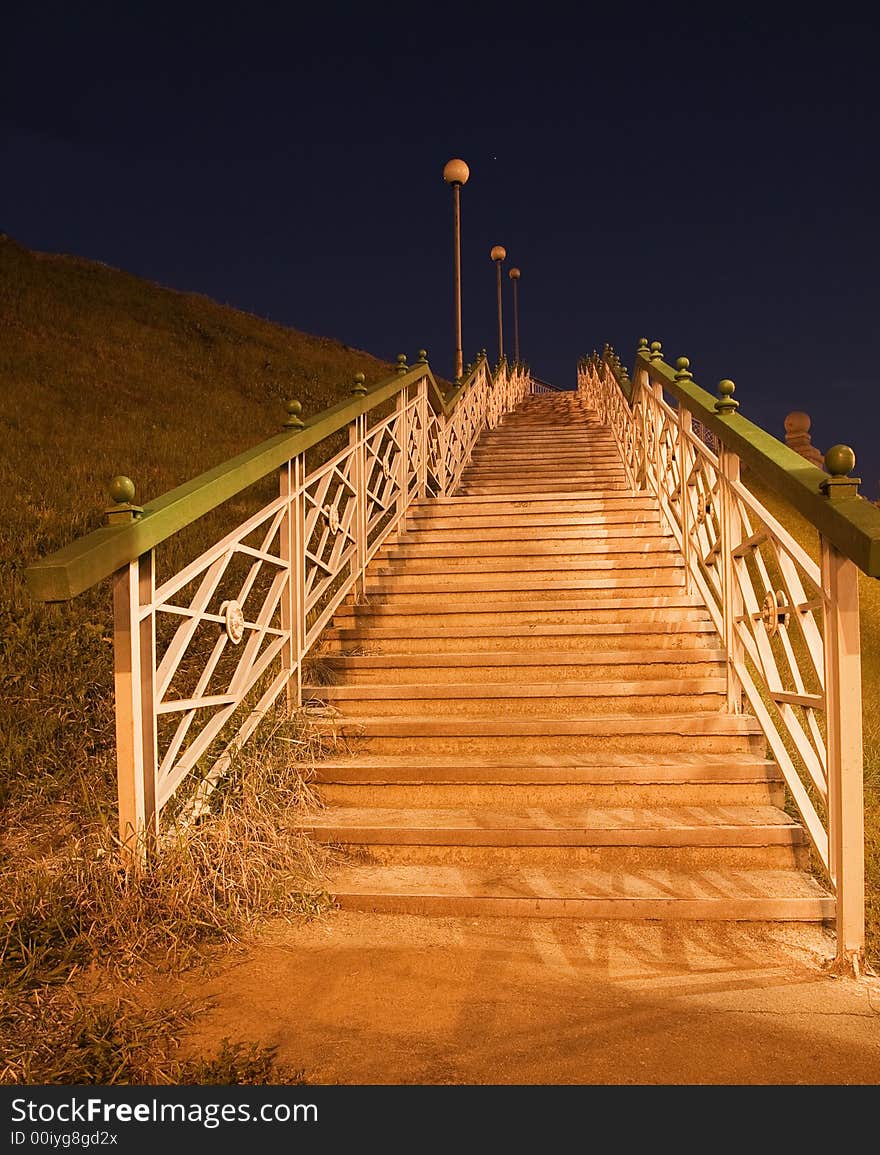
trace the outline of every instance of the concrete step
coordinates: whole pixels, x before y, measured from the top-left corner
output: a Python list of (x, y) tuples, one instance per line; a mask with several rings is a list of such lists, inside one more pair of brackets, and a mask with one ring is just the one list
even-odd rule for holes
[[(569, 526), (557, 523), (536, 526), (532, 524), (499, 526), (477, 524), (469, 528), (409, 527), (392, 539), (376, 553), (376, 557), (381, 558), (390, 554), (412, 550), (412, 555), (449, 556), (490, 552), (499, 543), (514, 546), (520, 543), (530, 549), (543, 552), (569, 549), (601, 552), (603, 547), (612, 552), (619, 550), (639, 550), (656, 542), (658, 548), (674, 548), (673, 539), (662, 531), (654, 521), (646, 521), (635, 524), (614, 524)], [(437, 546), (437, 550), (426, 547)]]
[(446, 541), (425, 542), (414, 535), (408, 535), (405, 541), (387, 545), (376, 553), (375, 562), (381, 569), (387, 564), (407, 562), (407, 568), (430, 564), (431, 559), (438, 559), (443, 571), (475, 564), (485, 567), (491, 563), (511, 564), (516, 568), (551, 559), (554, 564), (649, 566), (671, 557), (681, 560), (680, 554), (671, 538), (660, 536), (637, 538), (619, 537), (604, 541), (580, 538), (537, 540), (502, 540), (474, 542)]
[(725, 699), (726, 680), (720, 677), (674, 679), (566, 681), (429, 682), (326, 685), (304, 685), (303, 702), (331, 703), (345, 713), (395, 716), (401, 712), (427, 711), (432, 703), (441, 702), (445, 712), (469, 716), (511, 719), (540, 712), (543, 717), (560, 717), (626, 714), (719, 711)]
[(317, 724), (332, 739), (357, 740), (357, 749), (362, 753), (429, 756), (459, 752), (464, 757), (477, 755), (497, 758), (532, 754), (537, 746), (548, 755), (598, 753), (680, 754), (683, 749), (693, 753), (720, 753), (743, 752), (764, 756), (765, 740), (754, 718), (704, 711), (676, 714), (644, 713), (557, 717), (536, 711), (524, 716), (486, 717), (436, 711), (429, 713), (348, 715), (329, 713)]
[(467, 590), (477, 578), (507, 583), (531, 581), (535, 588), (550, 589), (554, 581), (588, 582), (596, 578), (627, 576), (632, 579), (634, 570), (650, 579), (652, 575), (685, 568), (679, 553), (664, 549), (644, 553), (576, 554), (555, 552), (523, 554), (500, 547), (496, 552), (476, 555), (466, 554), (432, 556), (423, 554), (412, 557), (408, 552), (382, 557), (370, 571), (376, 589), (401, 589), (409, 587), (431, 589), (451, 587)]
[(751, 920), (823, 921), (834, 917), (834, 900), (812, 877), (793, 870), (736, 869), (731, 867), (677, 872), (663, 870), (626, 873), (581, 867), (561, 868), (522, 868), (365, 865), (340, 869), (329, 886), (342, 909), (447, 916), (576, 917), (594, 919)]
[(300, 817), (295, 828), (322, 842), (340, 843), (368, 850), (371, 862), (475, 866), (546, 865), (565, 868), (576, 864), (601, 868), (679, 869), (696, 866), (747, 865), (774, 868), (794, 867), (806, 859), (804, 830), (776, 806), (589, 807), (583, 806), (525, 808), (472, 805), (452, 808), (333, 805), (324, 810)]
[(421, 575), (413, 585), (402, 578), (369, 578), (365, 587), (368, 602), (374, 612), (384, 607), (393, 612), (434, 612), (438, 601), (451, 610), (472, 608), (475, 594), (486, 594), (477, 603), (500, 612), (508, 607), (540, 610), (567, 604), (576, 609), (601, 609), (604, 603), (660, 599), (684, 590), (683, 569), (671, 567), (666, 569), (585, 572), (573, 570), (573, 577), (549, 576), (552, 571), (521, 576), (503, 574), (462, 574), (457, 582), (444, 581), (442, 575)]
[[(601, 682), (613, 679), (668, 679), (682, 677), (721, 677), (725, 671), (724, 650), (693, 647), (689, 650), (640, 649), (581, 654), (568, 650), (535, 652), (508, 650), (438, 653), (357, 655), (346, 657), (331, 655), (314, 655), (308, 666), (324, 670), (323, 682), (351, 685), (391, 682), (398, 684), (409, 682), (443, 683), (458, 681), (536, 681), (544, 678)], [(315, 685), (317, 679), (310, 674), (308, 682)]]
[(416, 630), (410, 625), (391, 625), (332, 627), (322, 633), (322, 643), (330, 653), (347, 652), (385, 654), (457, 654), (474, 651), (488, 653), (503, 645), (505, 651), (513, 650), (531, 654), (543, 652), (548, 645), (576, 653), (611, 652), (620, 647), (635, 648), (650, 645), (665, 650), (696, 646), (715, 647), (719, 637), (707, 616), (698, 620), (613, 621), (587, 624), (529, 623), (526, 629), (517, 624), (451, 625), (445, 623)]
[(438, 597), (428, 600), (402, 596), (386, 601), (379, 595), (369, 604), (340, 606), (333, 619), (335, 628), (357, 628), (363, 631), (377, 627), (404, 626), (415, 632), (462, 627), (478, 627), (481, 633), (511, 626), (529, 629), (545, 625), (574, 626), (627, 623), (637, 632), (644, 623), (662, 622), (667, 623), (688, 622), (696, 618), (708, 620), (708, 612), (696, 610), (693, 597), (682, 593), (645, 597), (632, 590), (629, 597), (610, 596), (616, 592), (609, 590), (604, 597), (592, 596), (579, 605), (576, 598), (550, 600), (524, 597), (519, 600), (503, 602), (494, 598), (488, 606), (486, 600), (472, 596), (456, 602)]
[(659, 517), (655, 499), (646, 494), (631, 490), (623, 492), (616, 491), (592, 491), (569, 494), (562, 497), (546, 498), (530, 493), (508, 495), (501, 499), (488, 500), (458, 494), (447, 498), (425, 501), (414, 501), (410, 507), (410, 515), (415, 517), (426, 516), (448, 517), (454, 514), (472, 515), (476, 513), (512, 511), (520, 513), (524, 511), (534, 514), (543, 512), (573, 514), (577, 515), (592, 512), (631, 511), (648, 512)]

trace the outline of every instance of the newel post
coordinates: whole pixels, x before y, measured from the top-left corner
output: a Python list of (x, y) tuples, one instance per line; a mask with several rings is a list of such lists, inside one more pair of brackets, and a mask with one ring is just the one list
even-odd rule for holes
[[(119, 839), (124, 854), (133, 865), (145, 862), (158, 834), (157, 779), (157, 730), (155, 708), (156, 641), (153, 605), (155, 586), (154, 551), (150, 550), (113, 574), (114, 654), (114, 671)], [(106, 510), (106, 523), (111, 526), (132, 521), (142, 515), (142, 509), (134, 504), (135, 486), (128, 477), (118, 476), (111, 481), (109, 492), (114, 504)]]
[[(288, 569), (287, 586), (280, 603), (282, 629), (289, 635), (281, 656), (281, 664), (287, 675), (286, 698), (288, 709), (298, 709), (302, 703), (302, 661), (305, 634), (304, 511), (304, 499), (305, 461), (302, 453), (284, 463), (279, 470), (279, 494), (287, 500), (280, 528), (280, 555)], [(288, 417), (283, 427), (294, 432), (304, 428), (301, 402), (292, 399), (287, 405)]]
[[(744, 646), (740, 638), (737, 625), (744, 612), (744, 601), (735, 567), (733, 552), (742, 544), (742, 521), (733, 484), (740, 482), (740, 459), (719, 438), (718, 451), (719, 464), (720, 536), (720, 557), (722, 584), (723, 640), (726, 653), (727, 679), (727, 711), (738, 715), (742, 710), (742, 688), (735, 667), (745, 659)], [(739, 404), (731, 397), (736, 388), (733, 381), (726, 379), (718, 383), (719, 398), (715, 403), (716, 412), (721, 418), (736, 413)]]
[[(837, 960), (859, 974), (865, 933), (863, 759), (858, 568), (831, 543), (821, 535), (821, 573), (823, 600), (825, 604), (824, 653), (827, 739), (829, 851), (830, 872), (836, 893)], [(839, 445), (827, 450), (824, 467), (831, 476), (821, 486), (830, 501), (857, 495), (859, 480), (847, 476), (855, 466), (855, 455), (849, 447)]]

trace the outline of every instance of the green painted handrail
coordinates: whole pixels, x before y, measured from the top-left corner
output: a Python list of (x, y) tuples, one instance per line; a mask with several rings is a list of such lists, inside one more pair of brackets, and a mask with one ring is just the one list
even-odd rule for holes
[[(880, 577), (880, 509), (857, 494), (854, 479), (834, 478), (809, 462), (795, 451), (735, 411), (719, 412), (716, 405), (729, 403), (733, 383), (726, 383), (720, 398), (711, 394), (659, 358), (641, 348), (637, 351), (633, 376), (643, 370), (681, 403), (759, 478), (792, 504), (832, 544), (869, 576)], [(620, 382), (620, 361), (610, 359), (607, 348), (602, 358), (610, 368), (631, 404), (631, 395)], [(846, 496), (833, 496), (836, 482)]]
[(363, 394), (349, 397), (303, 422), (303, 427), (279, 434), (205, 472), (144, 505), (142, 515), (124, 523), (101, 527), (26, 568), (25, 577), (29, 593), (37, 600), (49, 602), (66, 601), (87, 590), (270, 473), (391, 398), (427, 375), (429, 400), (434, 410), (448, 418), (473, 382), (485, 354), (481, 353), (471, 371), (446, 399), (424, 360), (377, 383)]

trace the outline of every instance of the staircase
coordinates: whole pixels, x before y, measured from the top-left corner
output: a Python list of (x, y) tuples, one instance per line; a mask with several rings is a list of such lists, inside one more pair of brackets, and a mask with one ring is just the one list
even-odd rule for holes
[(834, 901), (808, 873), (804, 830), (783, 811), (783, 782), (753, 717), (725, 713), (724, 651), (700, 599), (686, 592), (682, 557), (662, 527), (655, 499), (629, 489), (612, 435), (574, 393), (532, 396), (479, 441), (457, 494), (417, 503), (402, 534), (378, 554), (368, 573), (367, 604), (344, 604), (325, 634), (336, 681), (304, 687), (304, 699), (336, 708), (329, 725), (348, 739), (353, 755), (317, 763), (317, 781), (327, 808), (305, 820), (313, 836), (357, 848), (356, 860), (333, 878), (332, 889), (344, 909), (441, 915), (528, 915), (600, 919), (823, 920), (834, 916)]

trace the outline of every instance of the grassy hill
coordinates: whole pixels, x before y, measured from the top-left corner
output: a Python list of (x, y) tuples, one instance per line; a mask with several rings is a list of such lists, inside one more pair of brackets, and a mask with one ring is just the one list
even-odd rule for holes
[[(0, 1082), (101, 1082), (120, 1064), (114, 1081), (233, 1081), (272, 1068), (265, 1056), (225, 1054), (219, 1069), (181, 1072), (166, 1047), (171, 1019), (125, 1001), (84, 998), (77, 982), (100, 962), (118, 975), (152, 954), (180, 960), (199, 942), (228, 939), (254, 912), (284, 914), (297, 905), (288, 878), (308, 872), (310, 850), (291, 839), (283, 818), (300, 786), (288, 772), (274, 777), (272, 759), (265, 756), (239, 794), (236, 816), (221, 815), (212, 835), (168, 860), (150, 881), (121, 875), (111, 842), (116, 794), (110, 587), (108, 581), (66, 604), (46, 605), (32, 601), (23, 584), (23, 567), (102, 523), (109, 479), (121, 472), (135, 479), (140, 505), (281, 430), (286, 400), (296, 397), (308, 416), (347, 396), (356, 371), (372, 384), (395, 367), (339, 341), (300, 333), (191, 294), (175, 292), (103, 265), (72, 257), (35, 253), (0, 234), (0, 487), (4, 495), (0, 524), (0, 848), (6, 867), (0, 879), (0, 1050)], [(211, 526), (196, 522), (190, 544), (204, 549)], [(217, 855), (225, 855), (225, 894), (218, 894)]]

